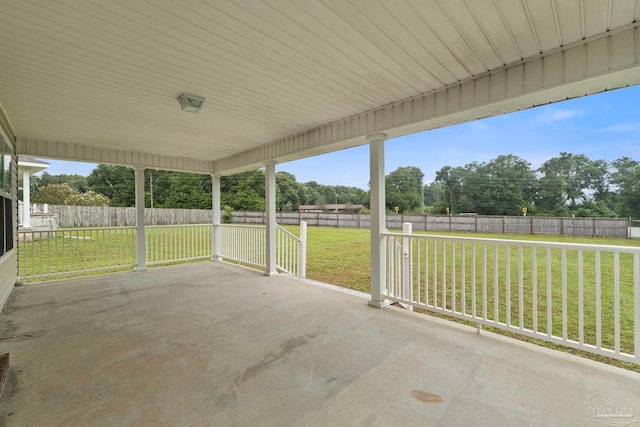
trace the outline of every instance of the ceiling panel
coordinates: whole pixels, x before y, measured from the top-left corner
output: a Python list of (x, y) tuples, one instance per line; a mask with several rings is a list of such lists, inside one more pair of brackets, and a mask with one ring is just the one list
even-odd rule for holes
[[(142, 151), (174, 156), (194, 156), (201, 160), (216, 160), (415, 96), (436, 91), (494, 69), (632, 23), (640, 13), (639, 0), (208, 0), (189, 2), (174, 0), (135, 1), (123, 0), (93, 0), (25, 1), (0, 0), (0, 102), (18, 137)], [(207, 98), (203, 110), (194, 115), (180, 111), (176, 98), (184, 92)]]

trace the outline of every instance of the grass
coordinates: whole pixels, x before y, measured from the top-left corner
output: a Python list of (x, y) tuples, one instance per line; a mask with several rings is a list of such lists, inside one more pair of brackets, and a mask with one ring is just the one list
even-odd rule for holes
[[(26, 283), (45, 279), (50, 277), (63, 278), (82, 276), (104, 272), (127, 271), (136, 265), (136, 229), (129, 228), (97, 229), (62, 229), (52, 235), (44, 233), (35, 233), (33, 241), (19, 243), (19, 277), (35, 277), (25, 280)], [(176, 258), (185, 262), (198, 258), (211, 258), (211, 242), (210, 229), (206, 226), (189, 226), (172, 228), (158, 228), (152, 227), (147, 229), (147, 262), (158, 266), (172, 264)]]

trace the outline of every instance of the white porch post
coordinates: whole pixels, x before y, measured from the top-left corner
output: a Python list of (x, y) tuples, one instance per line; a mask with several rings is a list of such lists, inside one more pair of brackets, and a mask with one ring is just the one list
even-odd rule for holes
[(212, 211), (213, 215), (212, 238), (212, 260), (221, 260), (221, 231), (220, 227), (221, 221), (221, 212), (220, 175), (212, 175)]
[(385, 231), (386, 227), (384, 156), (384, 143), (388, 135), (381, 133), (377, 133), (366, 136), (370, 146), (370, 188), (371, 232), (371, 300), (367, 303), (374, 307), (381, 308), (387, 305), (383, 295), (386, 288), (386, 265), (384, 241), (380, 234)]
[(266, 215), (266, 266), (265, 275), (272, 276), (277, 274), (276, 265), (276, 198), (275, 161), (268, 161), (264, 163), (265, 165), (265, 185), (266, 201), (265, 205)]
[(22, 222), (23, 228), (27, 229), (31, 228), (30, 219), (30, 214), (31, 210), (30, 205), (30, 171), (23, 171), (23, 215)]
[(137, 261), (135, 271), (142, 271), (146, 270), (146, 247), (145, 224), (145, 198), (144, 189), (145, 191), (144, 175), (145, 167), (135, 167), (135, 196), (136, 218), (136, 256)]

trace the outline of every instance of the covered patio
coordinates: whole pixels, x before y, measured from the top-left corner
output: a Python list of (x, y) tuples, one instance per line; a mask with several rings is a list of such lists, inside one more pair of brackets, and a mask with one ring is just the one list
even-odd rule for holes
[[(476, 425), (577, 424), (613, 415), (631, 420), (640, 399), (640, 377), (636, 374), (388, 307), (391, 301), (526, 335), (636, 364), (640, 359), (640, 249), (507, 243), (498, 239), (435, 240), (423, 235), (388, 233), (385, 227), (385, 143), (388, 139), (640, 83), (640, 0), (492, 1), (207, 1), (184, 5), (177, 2), (20, 2), (0, 0), (0, 123), (1, 171), (0, 306), (14, 296), (3, 312), (2, 351), (12, 354), (6, 418), (14, 425), (386, 425), (427, 424)], [(136, 210), (135, 248), (124, 263), (137, 271), (18, 288), (17, 156), (123, 165), (135, 168)], [(370, 147), (371, 295), (340, 293), (278, 273), (278, 258), (275, 173), (280, 163), (366, 144)], [(165, 169), (211, 175), (213, 220), (207, 228), (205, 254), (180, 254), (181, 259), (212, 258), (216, 261), (150, 270), (149, 248), (152, 237), (145, 229), (144, 169)], [(227, 233), (220, 216), (220, 177), (265, 167), (265, 224), (251, 236)], [(247, 263), (263, 267), (263, 274), (224, 264), (230, 240), (258, 254)], [(566, 269), (570, 257), (576, 257), (576, 271)], [(602, 265), (614, 272), (603, 280)], [(567, 316), (573, 309), (577, 323)]]
[[(640, 399), (640, 374), (491, 334), (476, 334), (476, 329), (398, 309), (374, 310), (365, 305), (367, 296), (288, 276), (265, 277), (258, 272), (222, 263), (202, 262), (196, 264), (70, 280), (18, 288), (1, 322), (3, 346), (16, 361), (16, 372), (7, 386), (6, 420), (13, 426), (54, 425), (177, 425), (194, 426), (227, 425), (581, 425), (589, 421), (610, 421), (606, 405), (612, 402), (627, 410), (636, 408)], [(629, 421), (638, 417), (629, 416), (620, 418)]]

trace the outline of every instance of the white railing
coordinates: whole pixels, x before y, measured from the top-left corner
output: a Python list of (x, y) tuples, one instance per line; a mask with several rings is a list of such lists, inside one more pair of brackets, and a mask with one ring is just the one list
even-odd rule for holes
[[(261, 225), (220, 224), (221, 252), (220, 256), (224, 259), (256, 267), (266, 268), (266, 227)], [(303, 220), (300, 226), (300, 239), (280, 225), (276, 225), (276, 266), (279, 271), (306, 278), (306, 224)]]
[(119, 228), (91, 228), (44, 230), (22, 230), (18, 232), (18, 243), (19, 257), (18, 275), (20, 280), (53, 278), (59, 276), (67, 276), (79, 273), (86, 273), (129, 268), (135, 266), (135, 227), (121, 227)]
[(640, 363), (640, 248), (632, 247), (471, 238), (411, 234), (410, 228), (401, 234), (385, 232), (381, 235), (386, 241), (386, 297), (390, 300), (474, 322), (478, 327), (485, 325), (581, 350), (634, 363)]
[(306, 246), (307, 224), (303, 220), (300, 224), (300, 238), (291, 233), (280, 225), (276, 226), (276, 264), (278, 269), (290, 274), (302, 277), (306, 277)]
[(240, 263), (258, 267), (266, 268), (266, 228), (262, 225), (255, 226), (245, 225), (221, 224), (220, 226), (221, 254), (222, 258)]
[[(19, 280), (45, 279), (56, 277), (130, 268), (136, 266), (136, 227), (109, 227), (105, 228), (86, 228), (47, 230), (22, 230), (18, 232), (19, 246)], [(145, 226), (146, 242), (146, 265), (154, 265), (212, 258), (212, 224), (199, 224), (195, 225)], [(257, 267), (266, 268), (266, 226), (252, 226), (224, 224), (220, 226), (221, 256), (228, 260)], [(306, 222), (301, 227), (301, 239), (279, 226), (276, 231), (276, 263), (279, 270), (290, 274), (306, 277)]]
[(146, 265), (154, 265), (175, 262), (205, 259), (210, 259), (212, 255), (212, 237), (211, 239), (212, 228), (212, 224), (197, 224), (193, 225), (145, 226), (146, 242)]

